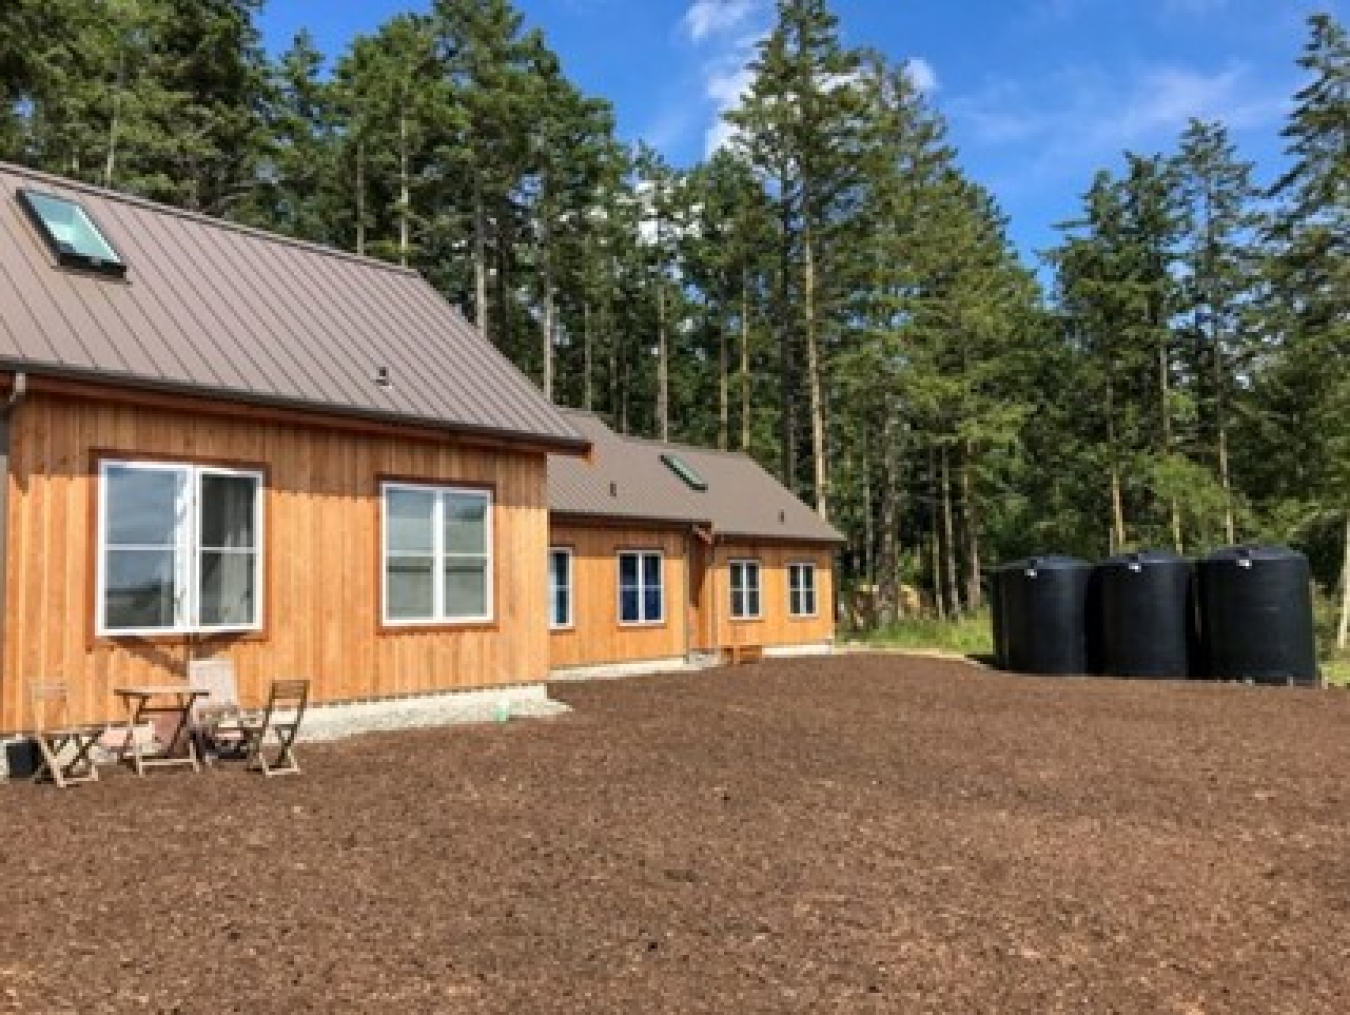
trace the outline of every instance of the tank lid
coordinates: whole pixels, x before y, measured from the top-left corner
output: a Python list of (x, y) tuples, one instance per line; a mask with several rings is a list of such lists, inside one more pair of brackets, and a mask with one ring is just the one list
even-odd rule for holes
[(1099, 567), (1115, 567), (1136, 568), (1153, 565), (1167, 565), (1190, 564), (1188, 559), (1165, 549), (1147, 549), (1141, 551), (1119, 554), (1102, 561)]
[(1072, 570), (1090, 568), (1091, 564), (1083, 559), (1065, 555), (1049, 554), (1042, 556), (1033, 556), (1006, 563), (1000, 567), (1005, 570), (1022, 571), (1030, 570), (1047, 571)]
[(1305, 559), (1303, 554), (1286, 547), (1278, 546), (1239, 545), (1222, 548), (1204, 558), (1204, 562), (1225, 563), (1229, 562), (1276, 561), (1301, 560)]

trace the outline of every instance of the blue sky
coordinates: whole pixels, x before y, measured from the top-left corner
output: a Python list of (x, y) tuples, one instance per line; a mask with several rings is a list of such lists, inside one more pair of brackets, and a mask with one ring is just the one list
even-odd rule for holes
[[(1280, 130), (1291, 96), (1304, 80), (1295, 62), (1306, 40), (1306, 15), (1326, 10), (1345, 22), (1347, 0), (832, 0), (846, 45), (868, 45), (910, 65), (948, 122), (966, 172), (994, 193), (1010, 220), (1011, 237), (1028, 256), (1057, 242), (1055, 223), (1073, 216), (1096, 168), (1119, 166), (1123, 149), (1145, 153), (1171, 149), (1189, 117), (1218, 118), (1228, 123), (1243, 155), (1257, 163), (1259, 178), (1269, 180), (1284, 162)], [(678, 165), (698, 161), (719, 138), (718, 112), (737, 99), (755, 43), (772, 22), (773, 0), (515, 0), (528, 25), (541, 27), (574, 83), (614, 104), (621, 137), (647, 140)], [(260, 23), (269, 49), (282, 50), (299, 27), (308, 27), (325, 53), (338, 54), (353, 35), (370, 32), (394, 12), (427, 9), (427, 0), (268, 0)]]

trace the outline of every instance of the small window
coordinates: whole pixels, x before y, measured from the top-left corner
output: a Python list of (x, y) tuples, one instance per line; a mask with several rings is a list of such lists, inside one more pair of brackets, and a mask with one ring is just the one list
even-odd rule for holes
[(661, 554), (657, 552), (620, 552), (619, 557), (619, 610), (620, 622), (624, 624), (654, 624), (663, 622), (663, 563)]
[(757, 619), (761, 617), (761, 570), (759, 562), (754, 560), (733, 560), (729, 562), (731, 597), (731, 615), (733, 619)]
[(789, 612), (792, 617), (811, 617), (816, 615), (817, 611), (815, 573), (815, 565), (811, 563), (791, 563), (789, 567)]
[(549, 585), (550, 615), (551, 627), (555, 629), (569, 628), (573, 626), (572, 602), (572, 551), (567, 548), (550, 548)]
[(145, 635), (205, 631), (248, 631), (261, 627), (262, 481), (261, 473), (155, 462), (104, 461), (100, 464), (96, 631), (106, 635)]
[(61, 265), (86, 269), (122, 278), (126, 275), (126, 264), (81, 205), (68, 199), (24, 189), (18, 192), (21, 201), (46, 240)]
[(675, 454), (663, 453), (660, 457), (664, 464), (691, 488), (697, 491), (707, 491), (707, 483), (687, 462)]
[(383, 551), (384, 599), (383, 620), (390, 625), (477, 622), (492, 620), (491, 495), (483, 490), (387, 483), (382, 486), (384, 526)]

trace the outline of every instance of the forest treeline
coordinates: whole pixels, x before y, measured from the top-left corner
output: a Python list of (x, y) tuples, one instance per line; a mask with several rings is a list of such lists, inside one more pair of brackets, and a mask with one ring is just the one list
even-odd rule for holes
[(1128, 152), (1084, 182), (1079, 211), (1034, 270), (1011, 245), (995, 198), (963, 170), (940, 111), (901, 65), (872, 50), (846, 47), (826, 0), (778, 0), (775, 26), (757, 48), (748, 95), (729, 119), (731, 141), (701, 164), (675, 168), (649, 146), (619, 141), (610, 104), (577, 88), (546, 41), (507, 0), (435, 0), (426, 14), (399, 14), (329, 59), (305, 33), (274, 58), (263, 49), (256, 23), (261, 0), (7, 0), (0, 10), (0, 157), (173, 204), (408, 265), (422, 272), (557, 402), (598, 411), (623, 431), (748, 451), (845, 531), (844, 585), (873, 588), (882, 619), (898, 610), (905, 584), (923, 589), (929, 609), (950, 616), (980, 605), (982, 569), (998, 559), (1053, 549), (1092, 557), (1150, 545), (1196, 554), (1233, 541), (1285, 541), (1308, 551), (1324, 592), (1345, 588), (1350, 538), (1350, 43), (1333, 16), (1312, 15), (1299, 63), (1306, 76), (1284, 123), (1288, 168), (1277, 179), (1258, 179), (1221, 122), (1192, 122), (1168, 152)]

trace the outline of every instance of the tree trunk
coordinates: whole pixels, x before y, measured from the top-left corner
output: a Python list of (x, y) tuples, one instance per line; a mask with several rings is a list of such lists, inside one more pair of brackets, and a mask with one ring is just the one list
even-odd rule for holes
[(552, 401), (554, 385), (554, 356), (555, 312), (554, 274), (552, 258), (551, 237), (548, 212), (545, 207), (539, 223), (541, 279), (542, 293), (541, 325), (542, 385), (544, 396)]
[(803, 232), (803, 319), (806, 342), (809, 400), (811, 419), (812, 451), (816, 509), (821, 518), (829, 518), (829, 498), (822, 385), (815, 309), (816, 277), (813, 240), (810, 228), (806, 227)]
[(930, 537), (930, 565), (932, 577), (934, 609), (938, 619), (946, 619), (947, 613), (944, 587), (940, 531), (941, 527), (939, 509), (941, 502), (940, 486), (936, 450), (931, 444), (928, 449), (928, 458)]
[[(1160, 343), (1158, 356), (1160, 411), (1164, 461), (1171, 456), (1173, 443), (1172, 428), (1170, 416), (1170, 361), (1165, 337)], [(1175, 553), (1184, 553), (1180, 506), (1175, 493), (1169, 499), (1169, 509), (1171, 529)]]
[(750, 342), (751, 338), (749, 282), (748, 271), (742, 271), (740, 327), (740, 376), (741, 398), (741, 427), (740, 450), (749, 454), (751, 442), (752, 379), (750, 372)]
[[(790, 294), (792, 263), (791, 253), (792, 217), (790, 199), (784, 195), (780, 200), (780, 262), (777, 283), (778, 290), (775, 310), (776, 324), (779, 334), (779, 401), (780, 479), (791, 492), (797, 493), (793, 383), (794, 348), (792, 324), (790, 318)], [(781, 194), (788, 195), (792, 181), (785, 176), (779, 181)]]
[(355, 239), (356, 253), (364, 256), (366, 249), (366, 210), (365, 177), (365, 146), (364, 141), (358, 141), (356, 150), (355, 185), (356, 221), (356, 235)]
[(489, 337), (488, 292), (487, 248), (486, 235), (486, 215), (480, 182), (475, 178), (473, 190), (473, 250), (472, 254), (474, 277), (475, 325), (485, 338)]
[(593, 411), (593, 361), (592, 304), (588, 294), (583, 302), (583, 408), (588, 412)]
[[(669, 356), (667, 324), (666, 288), (664, 282), (664, 265), (658, 262), (658, 274), (656, 283), (658, 348), (656, 408), (658, 432), (661, 441), (669, 441)], [(658, 229), (658, 243), (661, 242)]]
[(717, 445), (720, 450), (727, 450), (729, 442), (730, 412), (729, 344), (729, 322), (725, 316), (720, 316), (718, 331), (718, 432)]
[(966, 551), (967, 574), (966, 585), (966, 603), (971, 610), (977, 610), (982, 606), (981, 559), (978, 524), (979, 514), (975, 496), (972, 469), (974, 454), (972, 442), (966, 441), (964, 446), (961, 466), (962, 512)]
[(109, 189), (114, 186), (120, 125), (120, 113), (125, 81), (125, 53), (119, 49), (117, 80), (113, 90), (111, 111), (107, 135), (107, 150), (102, 177), (102, 186)]
[(1119, 450), (1116, 436), (1114, 414), (1114, 385), (1112, 376), (1108, 372), (1107, 383), (1106, 414), (1111, 510), (1110, 549), (1112, 553), (1118, 552), (1124, 548), (1126, 541), (1126, 533), (1122, 489), (1119, 465)]
[(947, 447), (943, 446), (940, 450), (942, 516), (943, 538), (943, 584), (948, 593), (951, 614), (954, 618), (960, 614), (962, 607), (959, 597), (958, 565), (956, 552), (955, 529), (949, 454)]
[(399, 192), (398, 205), (399, 237), (398, 244), (400, 265), (407, 267), (410, 244), (410, 211), (411, 207), (407, 116), (400, 113), (399, 122)]
[(1215, 391), (1217, 461), (1220, 484), (1224, 501), (1224, 528), (1227, 544), (1232, 545), (1237, 543), (1235, 514), (1229, 458), (1225, 392), (1226, 374), (1223, 358), (1221, 339), (1216, 322), (1211, 329), (1211, 345)]
[(1342, 584), (1342, 596), (1340, 616), (1337, 638), (1337, 649), (1344, 652), (1350, 645), (1350, 510), (1347, 510), (1346, 526), (1343, 553)]
[[(868, 577), (878, 585), (878, 597), (883, 615), (892, 622), (898, 619), (901, 612), (900, 579), (900, 552), (899, 531), (901, 486), (899, 472), (900, 465), (899, 444), (898, 406), (896, 396), (888, 388), (882, 434), (883, 445), (880, 456), (882, 470), (878, 525), (880, 529), (878, 559), (875, 571)], [(862, 514), (871, 522), (872, 510), (869, 482)], [(870, 476), (870, 461), (864, 459), (864, 477)]]
[[(513, 290), (509, 269), (509, 259), (515, 237), (509, 233), (508, 219), (500, 214), (495, 220), (495, 245), (490, 254), (494, 261), (491, 282), (498, 322), (496, 344), (511, 358), (515, 359), (516, 351), (512, 346), (513, 341), (512, 320), (510, 312), (510, 295)], [(491, 320), (491, 312), (484, 312), (485, 320)]]

